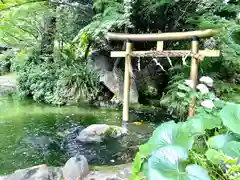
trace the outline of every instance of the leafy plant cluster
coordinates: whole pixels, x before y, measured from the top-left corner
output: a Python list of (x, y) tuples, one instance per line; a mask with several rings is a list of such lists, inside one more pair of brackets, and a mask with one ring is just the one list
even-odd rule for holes
[(32, 96), (34, 100), (48, 103), (61, 105), (73, 100), (77, 101), (80, 99), (90, 99), (98, 93), (99, 89), (98, 74), (87, 65), (88, 60), (84, 53), (78, 55), (75, 47), (72, 41), (80, 29), (86, 26), (91, 20), (93, 14), (92, 4), (87, 1), (59, 1), (38, 0), (34, 1), (19, 0), (1, 1), (0, 4), (1, 18), (0, 23), (1, 27), (0, 34), (1, 37), (0, 44), (4, 43), (19, 50), (11, 59), (13, 71), (18, 73), (19, 79), (19, 91), (22, 96)]
[[(240, 132), (238, 127), (240, 120), (240, 105), (238, 104), (224, 102), (219, 100), (215, 102), (215, 107), (213, 110), (205, 109), (198, 109), (199, 113), (193, 117), (188, 118), (186, 122), (180, 122), (176, 123), (172, 121), (164, 123), (161, 125), (154, 131), (152, 136), (146, 144), (140, 146), (139, 151), (136, 156), (133, 166), (133, 172), (132, 179), (142, 179), (147, 178), (151, 180), (156, 179), (167, 179), (165, 180), (181, 179), (240, 179), (239, 163), (240, 151), (240, 141), (239, 136)], [(199, 145), (199, 141), (204, 144)]]
[[(191, 104), (192, 99), (193, 95), (196, 99), (195, 109), (201, 107), (201, 103), (205, 100), (212, 100), (216, 99), (216, 95), (212, 92), (209, 91), (210, 88), (205, 85), (206, 84), (200, 82), (198, 85), (202, 85), (206, 87), (208, 92), (200, 92), (205, 90), (202, 90), (197, 87), (197, 90), (193, 91), (191, 87), (187, 85), (187, 81), (192, 82), (189, 80), (185, 80), (182, 78), (186, 77), (184, 73), (180, 73), (178, 74), (173, 76), (173, 78), (169, 81), (170, 85), (168, 87), (168, 92), (162, 96), (161, 100), (160, 101), (161, 106), (165, 107), (165, 106), (169, 107), (167, 109), (168, 113), (172, 115), (172, 116), (176, 116), (180, 119), (183, 120), (187, 118), (188, 108), (189, 110), (189, 104)], [(219, 97), (219, 91), (216, 92), (217, 96)], [(214, 91), (216, 91), (215, 88)]]
[(185, 99), (182, 102), (177, 94), (179, 90), (178, 87), (179, 84), (184, 84), (184, 77), (185, 77), (184, 73), (179, 73), (171, 78), (169, 82), (168, 82), (169, 84), (166, 90), (167, 92), (163, 94), (162, 98), (160, 100), (160, 105), (163, 107), (167, 107), (167, 111), (172, 115), (178, 115), (178, 117), (184, 119), (186, 115), (188, 105), (187, 107), (187, 105)]
[(80, 44), (79, 45), (80, 52), (86, 43), (85, 38), (90, 39), (88, 40), (92, 42), (92, 49), (96, 48), (105, 49), (109, 47), (108, 43), (105, 36), (106, 36), (107, 32), (111, 31), (115, 29), (120, 29), (120, 30), (129, 22), (129, 18), (127, 14), (125, 14), (124, 9), (124, 4), (122, 0), (121, 1), (115, 0), (95, 0), (93, 4), (93, 9), (95, 10), (95, 14), (93, 17), (91, 22), (81, 29), (80, 30), (77, 36), (76, 36), (73, 41)]
[(80, 60), (70, 59), (71, 55), (65, 52), (58, 61), (56, 61), (49, 63), (42, 63), (39, 54), (33, 55), (25, 62), (20, 69), (19, 73), (19, 77), (18, 81), (19, 91), (22, 96), (32, 96), (35, 101), (48, 103), (53, 104), (61, 105), (65, 104), (70, 101), (77, 101), (81, 99), (89, 99), (93, 98), (97, 94), (100, 89), (98, 77), (98, 74), (89, 67), (85, 62)]
[[(240, 33), (239, 15), (240, 5), (238, 0), (232, 0), (227, 2), (216, 0), (211, 1), (201, 0), (194, 4), (189, 5), (190, 2), (184, 2), (188, 5), (187, 12), (183, 15), (179, 28), (185, 28), (189, 30), (213, 28), (219, 29), (219, 33), (217, 36), (207, 39), (202, 39), (200, 42), (200, 49), (219, 49), (221, 52), (221, 57), (205, 58), (204, 61), (199, 64), (199, 76), (206, 75), (215, 79), (217, 84), (216, 89), (218, 96), (224, 99), (235, 98), (239, 92), (237, 86), (239, 86), (239, 73), (240, 67), (239, 65), (240, 51), (239, 47)], [(169, 79), (170, 79), (164, 95), (160, 101), (160, 104), (164, 107), (166, 107), (169, 112), (175, 112), (181, 119), (186, 113), (186, 107), (177, 95), (178, 90), (178, 84), (189, 77), (190, 58), (186, 60), (187, 65), (183, 66), (182, 62), (173, 64), (172, 68), (168, 69)], [(188, 41), (187, 43), (181, 42), (181, 45), (175, 46), (179, 49), (191, 48)], [(180, 0), (177, 4), (177, 6), (181, 4)], [(174, 47), (174, 43), (170, 45)]]

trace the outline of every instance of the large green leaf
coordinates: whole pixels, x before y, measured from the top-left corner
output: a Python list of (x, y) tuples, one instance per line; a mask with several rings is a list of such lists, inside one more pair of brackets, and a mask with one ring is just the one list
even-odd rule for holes
[(151, 180), (204, 180), (210, 180), (210, 178), (208, 175), (207, 171), (197, 165), (190, 165), (186, 167), (185, 168), (184, 162), (188, 157), (188, 150), (179, 146), (170, 146), (170, 145), (159, 149), (159, 150), (152, 154), (153, 155), (149, 158), (148, 165), (148, 179)]
[(240, 134), (240, 104), (227, 104), (220, 112), (220, 116), (222, 119), (224, 125), (232, 131), (238, 134)]
[(224, 154), (228, 156), (231, 156), (233, 158), (239, 158), (240, 156), (240, 142), (234, 141), (232, 141), (227, 143), (221, 148), (223, 149), (221, 149)]
[(237, 140), (237, 138), (235, 136), (227, 134), (224, 134), (220, 135), (214, 136), (209, 139), (207, 143), (209, 147), (213, 148), (214, 149), (218, 149), (218, 150), (222, 148), (226, 143)]
[(178, 145), (183, 147), (187, 149), (191, 149), (194, 140), (192, 136), (190, 138), (188, 130), (183, 128), (182, 124), (176, 124), (175, 122), (171, 121), (169, 122), (164, 123), (157, 128), (153, 133), (153, 135), (149, 140), (147, 144), (148, 144), (149, 149), (151, 152), (161, 147), (163, 147), (169, 145)]
[(221, 156), (220, 152), (214, 149), (208, 149), (206, 153), (205, 154), (208, 160), (213, 163), (213, 164), (218, 165), (221, 163)]
[(183, 128), (182, 124), (176, 124), (176, 123), (172, 121), (161, 124), (155, 131), (154, 131), (152, 136), (146, 144), (140, 146), (139, 151), (136, 156), (134, 160), (133, 167), (133, 174), (137, 174), (143, 170), (142, 167), (148, 158), (151, 154), (153, 152), (162, 147), (164, 147), (170, 145), (177, 145), (182, 147), (186, 149), (186, 150), (191, 149), (194, 139), (194, 138), (189, 136), (189, 132), (185, 129)]
[(205, 130), (208, 129), (212, 129), (218, 127), (220, 127), (221, 123), (222, 123), (220, 118), (216, 116), (211, 115), (206, 113), (201, 113), (195, 116), (191, 117), (185, 122), (183, 124), (184, 129), (188, 129), (193, 136), (196, 135), (200, 135), (205, 134)]
[(186, 168), (186, 174), (183, 180), (210, 180), (210, 176), (209, 176), (207, 171), (205, 169), (198, 165), (194, 164), (192, 165), (188, 165)]

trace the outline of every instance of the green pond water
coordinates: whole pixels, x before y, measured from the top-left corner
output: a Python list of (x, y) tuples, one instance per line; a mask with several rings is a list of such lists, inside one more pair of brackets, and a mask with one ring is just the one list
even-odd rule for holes
[[(6, 174), (21, 168), (25, 168), (39, 164), (46, 164), (56, 166), (62, 166), (67, 159), (66, 153), (58, 145), (54, 145), (50, 148), (46, 149), (43, 142), (43, 148), (41, 145), (41, 141), (49, 141), (49, 138), (59, 143), (61, 138), (61, 128), (64, 129), (71, 128), (73, 124), (76, 125), (83, 125), (85, 127), (91, 124), (99, 123), (103, 123), (121, 126), (121, 110), (91, 107), (86, 104), (83, 104), (79, 106), (74, 106), (58, 107), (36, 103), (35, 103), (30, 100), (23, 100), (16, 97), (0, 97), (0, 174)], [(152, 132), (163, 116), (156, 114), (133, 111), (130, 115), (131, 120), (136, 121), (145, 121), (144, 125), (136, 125), (133, 123), (129, 123), (128, 128), (129, 132), (133, 134), (133, 144), (139, 144), (145, 142), (144, 138), (136, 138), (139, 136), (134, 136), (142, 133), (151, 134)], [(106, 150), (115, 150), (118, 148), (112, 141), (109, 146), (104, 146)], [(151, 123), (147, 121), (151, 119)], [(95, 148), (99, 148), (97, 144)], [(102, 148), (103, 154), (105, 150)]]

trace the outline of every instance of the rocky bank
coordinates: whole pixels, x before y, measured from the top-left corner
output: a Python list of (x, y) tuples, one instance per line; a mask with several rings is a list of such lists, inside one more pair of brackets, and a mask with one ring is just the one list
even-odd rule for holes
[[(50, 167), (46, 165), (41, 165), (32, 167), (25, 169), (20, 169), (9, 175), (0, 177), (0, 180), (122, 180), (129, 179), (131, 170), (131, 168), (129, 164), (126, 165), (116, 166), (105, 168), (101, 168), (101, 170), (96, 170), (96, 168), (89, 168), (88, 162), (89, 156), (80, 155), (85, 153), (80, 151), (68, 160), (63, 167)], [(122, 128), (117, 126), (113, 126), (105, 124), (94, 124), (87, 127), (82, 130), (77, 132), (76, 140), (87, 144), (90, 143), (96, 145), (108, 139), (115, 139), (126, 134), (126, 131)], [(40, 143), (45, 145), (49, 144), (46, 138), (37, 139), (38, 141), (41, 140), (41, 142), (44, 140), (44, 143)]]
[(95, 170), (94, 167), (90, 170), (88, 163), (85, 157), (80, 155), (78, 155), (78, 156), (70, 158), (66, 163), (64, 167), (48, 167), (47, 165), (43, 165), (35, 166), (30, 168), (18, 170), (13, 173), (9, 175), (0, 177), (0, 180), (127, 180), (130, 178), (131, 174), (131, 165), (129, 164), (108, 167), (106, 168), (101, 168), (101, 170)]

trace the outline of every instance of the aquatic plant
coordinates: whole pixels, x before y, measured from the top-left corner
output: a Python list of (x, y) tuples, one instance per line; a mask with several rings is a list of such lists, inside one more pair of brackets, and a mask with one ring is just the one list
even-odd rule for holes
[[(180, 122), (176, 123), (172, 121), (164, 123), (161, 125), (154, 131), (152, 136), (146, 144), (140, 146), (134, 161), (132, 170), (133, 172), (131, 179), (142, 179), (147, 178), (151, 180), (164, 179), (168, 180), (181, 179), (216, 179), (218, 178), (223, 179), (225, 178), (230, 179), (240, 179), (240, 165), (238, 160), (240, 156), (240, 126), (240, 104), (229, 103), (225, 102), (223, 104), (220, 100), (215, 102), (215, 107), (211, 110), (208, 109), (204, 110), (195, 116), (187, 119), (185, 122)], [(201, 143), (205, 144), (199, 146), (204, 150), (202, 152), (196, 151), (196, 147), (199, 143), (199, 137), (203, 137), (204, 141)], [(196, 159), (198, 158), (203, 158), (202, 162)], [(222, 173), (217, 175), (217, 171)], [(204, 169), (201, 165), (205, 166)]]

